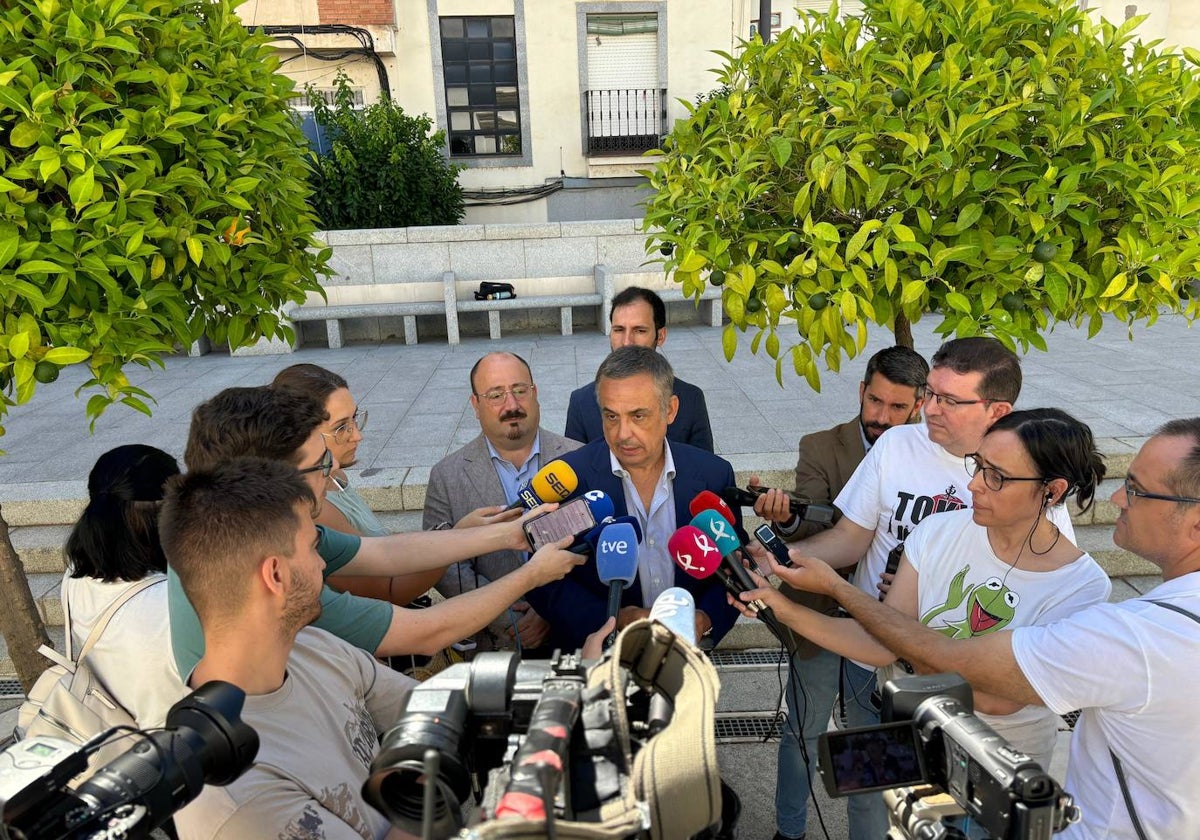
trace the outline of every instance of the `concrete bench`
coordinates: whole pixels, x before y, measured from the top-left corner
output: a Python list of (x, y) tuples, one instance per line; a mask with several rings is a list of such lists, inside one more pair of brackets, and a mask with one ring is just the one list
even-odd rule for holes
[(656, 291), (665, 303), (687, 301), (691, 302), (699, 308), (707, 310), (706, 323), (714, 327), (720, 327), (723, 322), (723, 312), (722, 287), (707, 285), (698, 300), (684, 295), (682, 289), (678, 284), (673, 287)]
[[(609, 333), (609, 315), (614, 294), (614, 278), (607, 266), (595, 265), (593, 272), (594, 292), (578, 294), (554, 294), (544, 295), (528, 294), (527, 290), (536, 286), (538, 279), (497, 280), (493, 282), (511, 282), (516, 289), (516, 298), (500, 300), (476, 300), (458, 296), (456, 312), (487, 312), (490, 338), (494, 340), (501, 338), (500, 314), (505, 311), (556, 308), (560, 310), (561, 335), (571, 335), (573, 331), (573, 306), (597, 306), (597, 322), (605, 334)], [(456, 316), (451, 344), (459, 343)]]

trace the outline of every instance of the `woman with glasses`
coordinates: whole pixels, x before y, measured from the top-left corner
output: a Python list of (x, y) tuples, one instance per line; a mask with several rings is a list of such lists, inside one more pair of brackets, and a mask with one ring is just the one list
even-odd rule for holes
[[(368, 411), (356, 403), (343, 376), (313, 364), (296, 364), (282, 370), (272, 382), (272, 387), (299, 392), (318, 400), (325, 408), (327, 417), (320, 430), (327, 447), (327, 453), (335, 461), (334, 468), (327, 473), (325, 502), (316, 521), (334, 530), (366, 536), (385, 536), (391, 533), (382, 523), (359, 493), (352, 488), (345, 469), (356, 464), (358, 447), (363, 438), (362, 431), (367, 425)], [(358, 577), (330, 576), (326, 582), (335, 589), (404, 606), (421, 596), (440, 579), (442, 569), (391, 577)]]
[(61, 589), (70, 656), (75, 657), (108, 609), (123, 596), (131, 595), (114, 613), (86, 658), (90, 667), (116, 700), (144, 727), (161, 726), (170, 707), (186, 693), (171, 654), (167, 605), (166, 560), (159, 542), (157, 519), (165, 482), (180, 472), (173, 456), (146, 445), (125, 445), (104, 453), (88, 475), (88, 503), (69, 534), (65, 547), (66, 570)]
[[(940, 513), (924, 518), (908, 537), (893, 583), (884, 600), (888, 605), (954, 638), (965, 638), (1019, 626), (1048, 623), (1107, 599), (1112, 588), (1104, 570), (1057, 529), (1049, 515), (1052, 509), (1072, 499), (1082, 512), (1089, 509), (1105, 470), (1089, 427), (1057, 408), (1010, 412), (992, 425), (976, 451), (965, 457), (974, 507)], [(851, 618), (834, 618), (801, 607), (768, 587), (742, 597), (760, 597), (775, 609), (776, 616), (801, 634), (836, 653), (883, 668), (881, 679), (891, 678), (902, 664)], [(1048, 769), (1059, 720), (1044, 706), (1022, 706), (976, 691), (974, 708), (981, 718), (1016, 746)], [(788, 570), (767, 557), (772, 572), (789, 582)]]

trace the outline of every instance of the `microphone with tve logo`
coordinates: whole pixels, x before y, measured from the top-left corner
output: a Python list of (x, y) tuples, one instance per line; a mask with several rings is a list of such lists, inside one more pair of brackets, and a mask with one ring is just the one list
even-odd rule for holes
[(571, 466), (562, 460), (554, 460), (541, 468), (528, 483), (518, 490), (518, 500), (508, 506), (508, 510), (523, 508), (529, 510), (543, 503), (564, 501), (578, 488), (578, 477)]
[[(598, 536), (596, 547), (596, 558), (598, 575), (601, 582), (609, 585), (607, 616), (615, 619), (620, 609), (622, 590), (630, 586), (637, 574), (638, 544), (633, 526), (627, 523), (616, 523), (605, 526)], [(603, 640), (606, 650), (615, 641), (617, 633), (615, 629)]]

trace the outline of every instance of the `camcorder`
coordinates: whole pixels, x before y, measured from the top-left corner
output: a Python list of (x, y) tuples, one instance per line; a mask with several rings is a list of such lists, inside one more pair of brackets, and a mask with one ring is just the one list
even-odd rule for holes
[[(881, 725), (826, 732), (819, 737), (819, 772), (831, 798), (873, 791), (888, 791), (885, 798), (891, 808), (889, 838), (905, 840), (964, 837), (948, 817), (964, 814), (998, 840), (1031, 840), (1049, 837), (1080, 818), (1071, 796), (1032, 759), (1019, 751), (973, 714), (973, 696), (967, 683), (957, 674), (900, 677), (884, 684)], [(947, 808), (936, 804), (935, 793), (948, 794), (955, 804)]]
[(480, 839), (558, 836), (609, 838), (648, 835), (654, 838), (701, 837), (721, 820), (722, 804), (712, 721), (719, 684), (711, 665), (691, 643), (681, 644), (658, 622), (642, 621), (626, 627), (613, 650), (601, 660), (582, 660), (580, 653), (556, 653), (551, 660), (524, 662), (513, 652), (486, 652), (443, 671), (411, 689), (396, 725), (385, 733), (363, 788), (363, 797), (396, 827), (425, 838), (471, 837)]
[(238, 778), (252, 763), (260, 746), (256, 731), (239, 719), (246, 694), (229, 683), (214, 681), (205, 684), (169, 709), (164, 730), (134, 733), (140, 738), (131, 748), (72, 787), (72, 782), (88, 768), (88, 753), (110, 739), (112, 732), (105, 733), (82, 746), (56, 738), (40, 736), (20, 740), (0, 752), (0, 838), (19, 840), (59, 840), (63, 838), (144, 838), (200, 793), (205, 784), (226, 785)]

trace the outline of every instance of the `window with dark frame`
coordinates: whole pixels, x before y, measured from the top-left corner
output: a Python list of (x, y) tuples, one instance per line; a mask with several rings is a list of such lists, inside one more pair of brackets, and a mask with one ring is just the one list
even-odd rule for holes
[(520, 155), (522, 151), (514, 17), (467, 17), (443, 17), (439, 18), (450, 150), (452, 157), (494, 155)]

